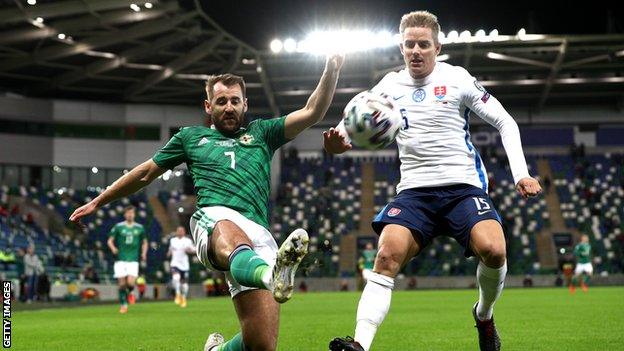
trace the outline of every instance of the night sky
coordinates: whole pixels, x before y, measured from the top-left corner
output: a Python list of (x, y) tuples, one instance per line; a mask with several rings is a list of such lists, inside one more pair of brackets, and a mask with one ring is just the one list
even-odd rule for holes
[(398, 32), (398, 25), (401, 15), (412, 10), (426, 9), (437, 15), (443, 31), (447, 33), (451, 30), (469, 30), (473, 33), (479, 29), (490, 30), (497, 28), (500, 34), (514, 34), (523, 26), (528, 33), (547, 34), (591, 34), (624, 33), (624, 10), (616, 9), (616, 1), (608, 2), (535, 1), (396, 1), (392, 0), (330, 1), (325, 0), (271, 1), (203, 1), (202, 3), (206, 12), (225, 29), (258, 49), (267, 49), (271, 40), (277, 37), (284, 39), (289, 36), (302, 40), (306, 33), (316, 29), (336, 28), (341, 26), (358, 29), (384, 29)]

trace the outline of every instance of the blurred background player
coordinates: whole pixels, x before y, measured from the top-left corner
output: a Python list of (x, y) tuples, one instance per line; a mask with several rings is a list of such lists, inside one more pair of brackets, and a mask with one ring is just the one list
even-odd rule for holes
[(114, 276), (118, 281), (120, 308), (120, 313), (127, 313), (128, 307), (128, 303), (134, 304), (136, 299), (133, 293), (135, 285), (135, 281), (139, 274), (139, 251), (142, 262), (146, 262), (148, 243), (146, 233), (143, 226), (135, 221), (135, 210), (134, 206), (129, 206), (124, 209), (124, 215), (125, 221), (118, 223), (111, 229), (107, 243), (111, 251), (116, 258), (114, 265)]
[(374, 248), (373, 242), (367, 242), (365, 248), (362, 252), (358, 262), (362, 273), (362, 277), (364, 281), (367, 281), (370, 274), (373, 270), (375, 258), (377, 252)]
[[(440, 27), (436, 16), (426, 11), (418, 11), (403, 15), (399, 27), (402, 40), (400, 46), (406, 69), (387, 74), (372, 90), (392, 97), (401, 109), (405, 124), (396, 139), (401, 163), (397, 195), (373, 220), (373, 229), (380, 236), (374, 270), (369, 277), (359, 302), (354, 340), (337, 338), (330, 343), (331, 350), (369, 350), (378, 328), (389, 311), (395, 278), (403, 266), (422, 251), (438, 235), (451, 235), (464, 249), (464, 256), (478, 256), (477, 278), (479, 289), (479, 300), (473, 305), (472, 313), (477, 327), (480, 349), (489, 351), (500, 350), (500, 340), (494, 323), (493, 308), (502, 291), (507, 270), (505, 239), (499, 217), (487, 192), (487, 173), (479, 154), (470, 141), (469, 118), (471, 111), (499, 130), (517, 190), (523, 197), (536, 196), (541, 190), (538, 181), (530, 176), (522, 148), (518, 125), (495, 97), (491, 96), (464, 68), (435, 61), (441, 49), (439, 38)], [(324, 146), (329, 153), (343, 153), (351, 148), (341, 123), (338, 128), (324, 132)]]
[(171, 258), (170, 266), (172, 277), (172, 284), (175, 291), (175, 298), (174, 302), (181, 307), (187, 307), (187, 298), (189, 286), (188, 283), (190, 264), (188, 255), (196, 253), (193, 243), (190, 238), (186, 236), (186, 229), (182, 226), (178, 226), (175, 233), (175, 236), (170, 239), (169, 248), (167, 253), (167, 257)]
[(576, 259), (576, 266), (574, 272), (574, 276), (570, 285), (570, 292), (574, 293), (575, 289), (575, 285), (579, 284), (584, 293), (588, 291), (588, 284), (590, 276), (593, 274), (593, 267), (591, 261), (591, 246), (589, 242), (589, 235), (581, 235), (581, 241), (574, 247), (574, 255)]
[(170, 169), (184, 162), (193, 176), (198, 209), (191, 219), (191, 231), (200, 262), (208, 268), (225, 272), (242, 331), (226, 342), (219, 332), (209, 336), (204, 347), (206, 351), (276, 350), (279, 325), (279, 305), (292, 297), (295, 271), (306, 253), (309, 239), (306, 230), (296, 229), (290, 234), (279, 249), (269, 230), (270, 165), (272, 156), (277, 149), (323, 119), (332, 101), (344, 56), (331, 54), (326, 60), (324, 70), (319, 82), (303, 107), (283, 117), (256, 120), (244, 126), (245, 114), (248, 109), (244, 79), (232, 74), (212, 75), (206, 82), (205, 112), (211, 117), (212, 127), (196, 126), (183, 128), (155, 155), (120, 178), (93, 200), (79, 208), (70, 216), (70, 220), (79, 223), (81, 218), (94, 213), (103, 205), (139, 190)]

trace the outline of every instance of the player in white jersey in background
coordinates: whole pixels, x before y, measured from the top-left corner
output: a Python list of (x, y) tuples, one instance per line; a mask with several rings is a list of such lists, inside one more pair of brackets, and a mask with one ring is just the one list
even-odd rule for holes
[(175, 290), (175, 303), (181, 307), (186, 307), (187, 305), (189, 271), (190, 269), (189, 259), (188, 255), (195, 253), (194, 245), (190, 238), (186, 236), (186, 229), (182, 226), (178, 226), (175, 233), (175, 236), (170, 239), (169, 248), (166, 256), (171, 258), (170, 264), (170, 268), (172, 276), (172, 283)]
[[(382, 210), (373, 221), (373, 228), (380, 236), (373, 272), (369, 276), (358, 306), (354, 338), (336, 338), (330, 342), (330, 351), (369, 350), (377, 330), (388, 312), (395, 278), (403, 266), (439, 235), (450, 235), (464, 247), (466, 257), (476, 255), (479, 260), (477, 275), (479, 290), (479, 300), (473, 307), (473, 316), (478, 330), (480, 350), (500, 350), (500, 341), (493, 319), (493, 307), (502, 290), (507, 270), (505, 240), (499, 217), (487, 193), (487, 173), (478, 153), (470, 141), (468, 119), (472, 111), (499, 130), (510, 164), (517, 190), (524, 197), (537, 195), (541, 190), (538, 181), (529, 175), (523, 152), (517, 124), (497, 100), (481, 87), (465, 69), (436, 61), (441, 48), (438, 38), (440, 27), (435, 16), (424, 10), (404, 15), (400, 23), (401, 49), (406, 69), (386, 75), (373, 89), (391, 96), (401, 109), (405, 124), (396, 139), (399, 150), (401, 178), (395, 199)], [(351, 148), (342, 124), (324, 133), (324, 146), (327, 151), (334, 154), (345, 152)]]

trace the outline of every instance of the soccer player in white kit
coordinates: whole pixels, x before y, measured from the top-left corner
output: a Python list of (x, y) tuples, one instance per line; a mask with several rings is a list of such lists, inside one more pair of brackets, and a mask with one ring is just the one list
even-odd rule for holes
[[(384, 208), (373, 221), (373, 229), (380, 235), (375, 263), (358, 305), (354, 338), (336, 338), (330, 342), (330, 351), (369, 350), (377, 330), (388, 312), (395, 278), (403, 266), (439, 235), (450, 235), (464, 247), (466, 257), (474, 255), (479, 259), (477, 274), (479, 300), (473, 307), (473, 316), (478, 330), (480, 350), (500, 350), (500, 341), (493, 319), (493, 307), (502, 290), (507, 269), (505, 240), (499, 217), (487, 193), (487, 173), (479, 154), (470, 141), (468, 121), (471, 111), (499, 130), (510, 164), (517, 190), (524, 197), (537, 195), (541, 190), (538, 181), (529, 175), (522, 149), (518, 126), (497, 100), (492, 96), (463, 68), (435, 61), (442, 47), (438, 40), (440, 27), (435, 16), (425, 10), (404, 15), (400, 23), (401, 49), (406, 67), (401, 71), (388, 73), (372, 90), (388, 94), (401, 109), (404, 124), (396, 139), (401, 163), (401, 178), (395, 199)], [(335, 154), (348, 151), (351, 147), (342, 123), (337, 128), (324, 132), (324, 147), (329, 152)]]
[(170, 267), (172, 278), (172, 283), (176, 294), (174, 302), (181, 307), (186, 307), (187, 305), (189, 271), (190, 267), (188, 255), (195, 253), (195, 248), (191, 239), (186, 236), (186, 229), (182, 226), (178, 226), (176, 229), (175, 236), (170, 239), (169, 248), (166, 256), (171, 258)]

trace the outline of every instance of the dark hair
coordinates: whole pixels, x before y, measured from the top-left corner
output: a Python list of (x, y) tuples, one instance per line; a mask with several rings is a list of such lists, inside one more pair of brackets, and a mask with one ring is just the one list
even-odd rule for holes
[(213, 90), (216, 83), (220, 82), (226, 86), (230, 87), (231, 86), (237, 84), (241, 87), (242, 93), (244, 99), (246, 96), (246, 88), (245, 83), (243, 77), (229, 73), (218, 75), (212, 75), (206, 80), (206, 84), (205, 89), (207, 93), (208, 99), (211, 100), (213, 96)]
[(124, 213), (125, 213), (132, 210), (133, 211), (137, 210), (136, 209), (135, 206), (131, 205), (127, 206), (124, 209)]

